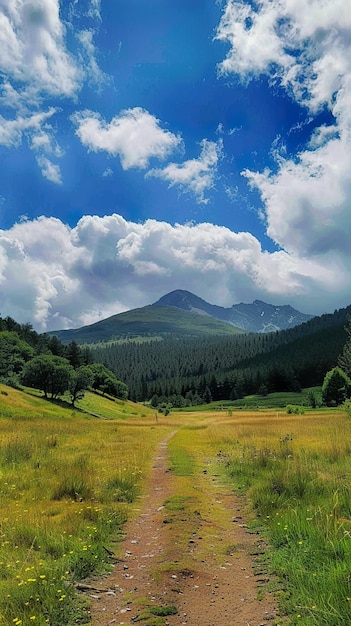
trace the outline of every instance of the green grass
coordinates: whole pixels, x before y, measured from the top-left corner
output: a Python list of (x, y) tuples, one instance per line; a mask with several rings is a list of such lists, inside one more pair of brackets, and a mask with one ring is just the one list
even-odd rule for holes
[(85, 392), (84, 398), (77, 402), (77, 407), (92, 414), (104, 417), (104, 419), (123, 420), (129, 419), (133, 417), (140, 419), (140, 417), (144, 417), (147, 419), (154, 418), (154, 411), (146, 407), (129, 402), (110, 397), (106, 397), (92, 392)]
[[(159, 442), (176, 429), (168, 444), (173, 492), (165, 503), (169, 542), (163, 554), (163, 572), (196, 567), (193, 554), (189, 552), (189, 539), (201, 529), (201, 547), (195, 558), (204, 560), (212, 549), (220, 563), (227, 545), (216, 540), (210, 519), (226, 528), (232, 521), (213, 497), (213, 477), (225, 476), (226, 487), (246, 496), (254, 532), (262, 532), (269, 539), (269, 548), (258, 567), (269, 572), (277, 590), (282, 612), (288, 614), (292, 626), (338, 626), (351, 623), (351, 420), (343, 410), (306, 410), (304, 414), (289, 414), (286, 408), (239, 410), (229, 408), (183, 413), (174, 411), (166, 418), (160, 416), (156, 426), (153, 412), (141, 405), (115, 402), (92, 394), (87, 395), (87, 408), (107, 419), (97, 419), (88, 414), (0, 385), (0, 506), (0, 624), (67, 626), (89, 623), (88, 607), (76, 596), (74, 582), (110, 568), (106, 548), (121, 536), (122, 527), (143, 489), (144, 479), (151, 470), (151, 460)], [(145, 605), (139, 619), (148, 626), (165, 624), (166, 615), (151, 613)], [(302, 404), (293, 402), (290, 394), (288, 404)], [(162, 576), (161, 564), (157, 575)]]
[(170, 306), (161, 307), (147, 306), (142, 308), (121, 313), (91, 325), (72, 330), (63, 330), (48, 334), (54, 334), (63, 342), (75, 341), (80, 344), (87, 344), (118, 340), (129, 336), (133, 338), (140, 337), (160, 337), (161, 335), (178, 334), (197, 336), (218, 334), (219, 335), (233, 335), (243, 332), (229, 324), (208, 316), (201, 315)]
[(212, 402), (208, 404), (181, 408), (176, 411), (189, 412), (187, 411), (198, 412), (220, 410), (246, 409), (250, 410), (255, 409), (259, 410), (276, 408), (279, 409), (284, 408), (289, 405), (302, 406), (308, 408), (309, 404), (308, 394), (313, 391), (317, 396), (321, 394), (321, 387), (304, 388), (301, 392), (277, 392), (271, 393), (266, 396), (256, 395), (249, 395), (237, 400), (229, 400)]
[(108, 419), (97, 419), (76, 410), (0, 385), (1, 398), (0, 405), (0, 501), (1, 509), (0, 532), (0, 624), (68, 626), (78, 623), (89, 623), (88, 605), (76, 595), (74, 583), (93, 574), (105, 572), (111, 568), (106, 548), (112, 547), (111, 540), (121, 537), (121, 529), (129, 514), (132, 504), (141, 492), (144, 478), (150, 470), (152, 455), (159, 440), (170, 429), (166, 426), (154, 426), (153, 412), (131, 403), (119, 403), (91, 394), (87, 396), (87, 406)]
[(125, 336), (118, 339), (112, 340), (107, 340), (102, 343), (100, 342), (96, 343), (82, 344), (81, 346), (82, 348), (87, 347), (90, 349), (105, 347), (109, 347), (112, 345), (119, 345), (127, 343), (133, 343), (140, 344), (152, 342), (157, 341), (162, 341), (162, 336), (153, 335), (151, 336)]
[[(286, 417), (256, 424), (254, 437), (249, 437), (247, 430), (238, 435), (236, 445), (230, 447), (224, 461), (226, 469), (235, 489), (249, 495), (255, 517), (254, 527), (261, 526), (269, 536), (271, 547), (265, 558), (265, 566), (280, 581), (281, 605), (291, 619), (291, 624), (301, 624), (305, 626), (338, 626), (351, 623), (351, 579), (349, 573), (351, 553), (351, 423), (340, 411), (335, 413), (315, 413), (308, 416), (292, 416), (289, 425)], [(284, 423), (290, 429), (283, 434), (281, 429)]]
[[(292, 626), (338, 626), (351, 623), (351, 579), (350, 574), (351, 540), (351, 420), (343, 410), (308, 410), (303, 414), (290, 414), (285, 410), (255, 410), (249, 411), (233, 411), (232, 417), (227, 411), (212, 411), (188, 413), (186, 419), (193, 420), (170, 441), (170, 446), (181, 459), (192, 458), (192, 475), (175, 477), (177, 491), (165, 504), (169, 521), (167, 528), (179, 542), (183, 553), (170, 554), (178, 568), (185, 563), (194, 568), (194, 561), (187, 561), (186, 541), (193, 525), (199, 529), (202, 518), (208, 520), (212, 514), (219, 523), (223, 512), (217, 508), (210, 514), (213, 501), (208, 499), (208, 488), (201, 476), (201, 468), (205, 467), (209, 474), (226, 476), (227, 485), (246, 498), (250, 530), (267, 538), (269, 547), (256, 566), (260, 572), (266, 572), (270, 587), (277, 595), (282, 615), (287, 615)], [(201, 527), (203, 558), (207, 555), (214, 538), (209, 534), (210, 526)], [(190, 491), (190, 484), (196, 482), (197, 489)], [(173, 416), (179, 419), (185, 414), (181, 412)]]
[(194, 471), (194, 462), (192, 454), (184, 447), (178, 443), (178, 439), (174, 438), (169, 445), (171, 466), (170, 469), (178, 476), (191, 476)]
[[(104, 419), (119, 420), (124, 420), (134, 416), (139, 419), (141, 417), (149, 418), (154, 417), (154, 411), (146, 406), (123, 400), (97, 392), (85, 391), (83, 399), (77, 401), (74, 409), (71, 405), (68, 394), (66, 394), (60, 399), (53, 402), (48, 402), (44, 407), (44, 415), (50, 415), (61, 414), (61, 408), (68, 409), (74, 415), (83, 412), (90, 414), (94, 417), (100, 417)], [(31, 401), (28, 397), (43, 399), (43, 393), (35, 389), (23, 387), (22, 390), (28, 394), (27, 401), (32, 405), (34, 409), (39, 406), (42, 410), (43, 406), (42, 402)], [(2, 414), (1, 405), (0, 407), (0, 418)], [(59, 411), (54, 411), (56, 406)]]

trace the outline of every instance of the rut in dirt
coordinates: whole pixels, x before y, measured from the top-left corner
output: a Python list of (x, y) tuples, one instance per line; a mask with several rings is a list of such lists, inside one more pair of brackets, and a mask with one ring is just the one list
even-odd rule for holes
[[(194, 481), (194, 490), (207, 490), (206, 510), (197, 511), (197, 521), (188, 538), (183, 553), (179, 555), (177, 535), (171, 526), (164, 503), (175, 494), (176, 487), (174, 475), (169, 470), (167, 444), (173, 433), (159, 445), (145, 493), (133, 518), (125, 526), (125, 536), (111, 574), (93, 581), (89, 588), (89, 595), (92, 601), (91, 616), (91, 626), (106, 626), (112, 624), (154, 624), (198, 626), (261, 626), (277, 624), (277, 605), (271, 594), (266, 591), (267, 577), (254, 571), (253, 553), (262, 552), (262, 546), (258, 537), (247, 532), (241, 501), (235, 496), (205, 468), (198, 468)], [(170, 555), (175, 554), (179, 557), (170, 563)], [(215, 513), (221, 507), (220, 522)], [(152, 615), (167, 615), (166, 617), (154, 619)], [(178, 536), (181, 541), (184, 546), (184, 536)]]

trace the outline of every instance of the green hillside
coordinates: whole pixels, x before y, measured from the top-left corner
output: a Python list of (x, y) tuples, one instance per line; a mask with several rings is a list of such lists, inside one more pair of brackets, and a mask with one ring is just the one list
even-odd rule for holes
[(149, 399), (156, 395), (181, 407), (184, 401), (192, 404), (220, 400), (228, 400), (262, 392), (296, 391), (303, 388), (321, 385), (327, 371), (336, 366), (347, 337), (345, 327), (351, 313), (351, 306), (334, 313), (316, 317), (306, 323), (291, 329), (267, 334), (238, 334), (231, 336), (175, 337), (165, 337), (163, 341), (138, 344), (131, 342), (93, 347), (92, 354), (95, 359), (103, 363), (128, 385), (131, 399), (140, 401)]
[(226, 323), (208, 316), (181, 310), (175, 307), (159, 307), (147, 306), (142, 308), (136, 309), (115, 315), (99, 322), (77, 329), (54, 331), (48, 333), (58, 337), (60, 341), (66, 343), (73, 340), (80, 344), (86, 344), (137, 337), (154, 336), (159, 336), (173, 334), (192, 336), (221, 335), (234, 335), (242, 332), (242, 331)]

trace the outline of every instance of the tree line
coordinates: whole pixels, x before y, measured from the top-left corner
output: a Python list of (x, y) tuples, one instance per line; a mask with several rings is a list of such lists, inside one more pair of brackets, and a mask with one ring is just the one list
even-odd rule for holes
[(128, 386), (117, 378), (114, 373), (104, 365), (95, 361), (89, 349), (80, 347), (75, 341), (71, 341), (68, 345), (64, 345), (54, 336), (36, 333), (30, 324), (19, 324), (11, 318), (0, 318), (0, 382), (16, 387), (23, 385), (39, 389), (43, 392), (45, 398), (57, 399), (68, 391), (71, 403), (74, 407), (77, 400), (82, 398), (86, 389), (91, 389), (120, 398), (128, 398)]
[(212, 400), (234, 400), (249, 394), (265, 394), (276, 391), (297, 391), (302, 388), (322, 385), (326, 373), (336, 366), (347, 337), (345, 326), (351, 314), (351, 307), (318, 317), (292, 329), (265, 334), (245, 334), (233, 336), (213, 336), (198, 338), (178, 336), (165, 336), (161, 341), (156, 339), (141, 343), (134, 341), (96, 346), (91, 349), (93, 358), (103, 363), (128, 385), (131, 399), (137, 401), (167, 402), (175, 406), (206, 403)]
[(0, 381), (13, 386), (26, 385), (41, 389), (45, 397), (54, 399), (68, 392), (73, 406), (88, 387), (116, 397), (149, 402), (156, 407), (163, 403), (176, 407), (226, 400), (235, 400), (250, 394), (264, 395), (276, 391), (298, 391), (302, 388), (323, 385), (323, 399), (327, 405), (351, 394), (348, 380), (351, 375), (351, 346), (350, 307), (322, 316), (289, 330), (264, 334), (244, 334), (232, 336), (218, 336), (196, 337), (167, 335), (162, 339), (152, 338), (146, 342), (129, 341), (90, 348), (79, 346), (74, 340), (65, 345), (55, 336), (36, 333), (30, 324), (19, 324), (10, 317), (0, 319)]

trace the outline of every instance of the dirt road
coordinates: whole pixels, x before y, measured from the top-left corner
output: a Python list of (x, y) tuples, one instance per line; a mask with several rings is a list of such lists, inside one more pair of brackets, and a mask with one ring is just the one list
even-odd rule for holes
[(241, 500), (232, 493), (229, 486), (225, 486), (213, 470), (211, 464), (199, 467), (190, 487), (194, 494), (182, 499), (176, 479), (170, 469), (167, 454), (167, 439), (160, 444), (144, 496), (138, 502), (139, 509), (126, 527), (126, 537), (118, 554), (120, 560), (116, 562), (112, 573), (106, 577), (93, 581), (89, 594), (92, 599), (92, 626), (101, 626), (139, 623), (151, 626), (166, 624), (173, 626), (260, 626), (284, 623), (278, 619), (276, 602), (265, 587), (265, 576), (254, 571), (254, 558), (251, 554), (261, 551), (258, 536), (247, 532)]

